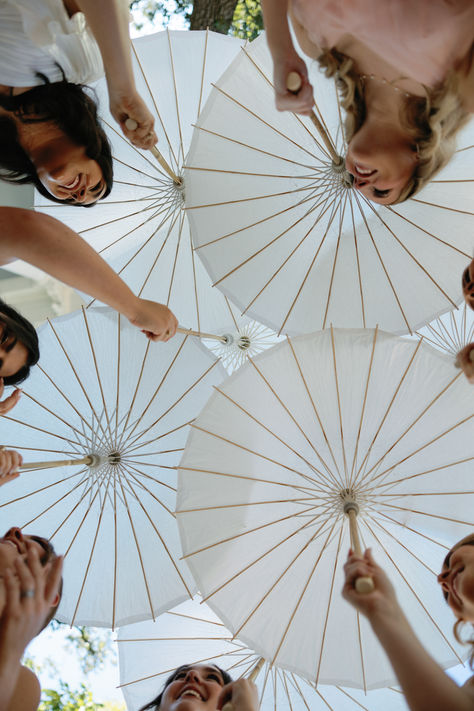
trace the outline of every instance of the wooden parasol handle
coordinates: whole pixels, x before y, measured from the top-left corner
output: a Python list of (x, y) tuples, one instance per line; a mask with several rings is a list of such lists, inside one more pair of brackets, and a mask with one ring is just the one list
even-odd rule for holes
[[(249, 674), (248, 679), (252, 681), (255, 681), (265, 661), (266, 660), (261, 656)], [(231, 700), (222, 706), (222, 711), (233, 711), (233, 706)]]
[(219, 341), (223, 343), (227, 343), (227, 339), (225, 336), (221, 336), (217, 335), (185, 328), (183, 327), (178, 327), (176, 332), (180, 333), (206, 339), (211, 339)]
[(45, 469), (66, 466), (80, 465), (84, 464), (88, 466), (96, 466), (100, 464), (101, 458), (97, 455), (91, 454), (78, 459), (70, 459), (51, 461), (45, 461), (24, 463), (18, 467), (19, 470), (40, 469)]
[[(150, 150), (161, 166), (166, 172), (173, 180), (176, 185), (182, 185), (182, 179), (178, 176), (174, 172), (171, 167), (163, 156), (157, 148), (156, 146), (152, 146)], [(139, 124), (132, 118), (127, 118), (125, 121), (125, 125), (127, 129), (131, 131), (135, 131)]]
[[(357, 556), (362, 557), (363, 554), (361, 546), (357, 524), (357, 510), (353, 507), (347, 507), (346, 513), (349, 518), (349, 522), (352, 547)], [(367, 594), (373, 591), (375, 587), (373, 579), (367, 576), (368, 577), (360, 577), (355, 580), (355, 587), (356, 591), (362, 594)]]
[[(316, 128), (328, 151), (333, 161), (337, 165), (341, 165), (342, 159), (335, 150), (322, 124), (317, 117), (314, 111), (312, 111), (309, 117)], [(299, 73), (292, 71), (287, 75), (286, 84), (287, 89), (292, 93), (297, 94), (301, 88), (302, 84), (302, 79)]]

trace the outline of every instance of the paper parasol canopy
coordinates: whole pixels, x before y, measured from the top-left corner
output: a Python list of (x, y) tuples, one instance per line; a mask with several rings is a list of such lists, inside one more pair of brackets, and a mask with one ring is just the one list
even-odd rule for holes
[[(200, 605), (197, 598), (183, 603), (173, 610), (162, 615), (154, 622), (149, 621), (123, 627), (119, 630), (118, 641), (121, 688), (127, 704), (128, 711), (136, 711), (156, 697), (168, 676), (174, 669), (183, 664), (216, 665), (229, 672), (233, 679), (248, 675), (258, 660), (258, 655), (237, 640), (233, 640), (230, 633), (206, 605)], [(400, 690), (387, 688), (366, 693), (359, 690), (320, 686), (317, 690), (307, 681), (289, 672), (264, 664), (255, 681), (259, 691), (261, 711), (270, 711), (288, 709), (295, 711), (378, 711), (405, 711), (407, 707)]]
[(341, 596), (344, 563), (350, 543), (344, 505), (350, 499), (359, 507), (358, 524), (363, 547), (372, 547), (375, 558), (392, 580), (399, 600), (420, 639), (443, 667), (454, 666), (465, 652), (452, 638), (453, 618), (435, 581), (447, 549), (474, 528), (474, 491), (471, 472), (474, 458), (474, 402), (472, 388), (447, 356), (422, 343), (371, 330), (328, 330), (289, 340), (256, 357), (219, 385), (194, 424), (180, 465), (177, 514), (184, 554), (204, 599), (234, 635), (270, 662), (316, 682), (371, 689), (395, 683), (393, 672), (367, 622)]
[(2, 418), (2, 444), (22, 452), (25, 462), (77, 459), (93, 453), (99, 458), (99, 464), (26, 471), (0, 492), (0, 509), (4, 530), (13, 524), (51, 539), (58, 553), (65, 553), (64, 590), (57, 618), (75, 624), (113, 627), (155, 616), (190, 596), (194, 588), (187, 566), (182, 561), (175, 515), (176, 468), (186, 441), (189, 422), (199, 413), (214, 385), (222, 380), (225, 371), (212, 354), (194, 338), (177, 335), (167, 343), (151, 343), (142, 333), (110, 309), (93, 309), (90, 313), (80, 311), (46, 324), (39, 330), (41, 359), (24, 386), (22, 399), (13, 412)]
[(382, 206), (365, 199), (353, 186), (343, 164), (347, 148), (342, 129), (343, 113), (338, 100), (334, 79), (326, 79), (314, 61), (309, 64), (309, 78), (314, 87), (315, 111), (342, 161), (337, 169), (310, 118), (274, 109), (273, 66), (264, 35), (243, 49), (215, 85), (201, 113), (186, 162), (185, 199), (197, 255), (202, 259), (215, 285), (246, 314), (280, 333), (299, 334), (334, 325), (340, 327), (379, 327), (396, 333), (410, 333), (456, 305), (461, 300), (460, 277), (472, 254), (474, 183), (472, 179), (474, 123), (473, 119), (458, 136), (456, 153), (447, 166), (415, 197), (398, 205)]
[[(114, 186), (111, 194), (90, 209), (54, 204), (36, 193), (34, 206), (68, 224), (93, 246), (124, 280), (137, 295), (167, 304), (176, 315), (181, 326), (215, 334), (215, 326), (231, 328), (233, 321), (226, 301), (217, 289), (213, 289), (208, 275), (193, 251), (188, 220), (184, 207), (186, 184), (176, 185), (150, 151), (139, 150), (127, 141), (109, 112), (105, 78), (95, 86), (99, 97), (99, 113), (112, 146), (114, 174)], [(239, 51), (242, 44), (241, 40), (210, 32), (165, 31), (134, 39), (132, 45), (137, 89), (154, 116), (158, 142), (157, 147), (174, 172), (182, 179), (183, 167), (194, 127), (212, 85)]]

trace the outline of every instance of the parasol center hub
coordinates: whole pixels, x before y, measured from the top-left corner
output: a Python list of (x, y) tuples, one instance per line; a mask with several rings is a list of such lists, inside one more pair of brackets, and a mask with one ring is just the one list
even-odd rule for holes
[(251, 341), (249, 337), (245, 335), (241, 335), (238, 339), (236, 343), (237, 347), (241, 350), (243, 351), (247, 350), (250, 346), (251, 345)]
[(332, 161), (332, 170), (339, 178), (342, 186), (348, 189), (353, 187), (354, 178), (352, 174), (346, 169), (346, 165), (344, 157), (339, 156), (338, 161)]
[(107, 459), (109, 464), (114, 465), (118, 465), (121, 461), (121, 455), (118, 451), (114, 451), (114, 452), (109, 453)]
[(349, 488), (345, 488), (340, 493), (340, 497), (342, 502), (343, 510), (345, 514), (349, 514), (349, 511), (354, 511), (358, 516), (360, 509), (359, 505), (356, 499), (356, 494), (354, 490)]

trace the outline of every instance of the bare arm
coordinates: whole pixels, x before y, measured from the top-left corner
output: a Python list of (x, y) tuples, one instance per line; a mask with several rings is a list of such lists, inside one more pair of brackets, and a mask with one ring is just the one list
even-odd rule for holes
[[(370, 551), (366, 551), (363, 559), (351, 554), (345, 566), (346, 581), (343, 590), (343, 596), (362, 613), (367, 616), (375, 633), (388, 656), (411, 711), (474, 711), (474, 697), (469, 687), (460, 688), (436, 663), (417, 639), (396, 599), (393, 588), (384, 572), (373, 560)], [(367, 594), (357, 593), (354, 586), (355, 579), (362, 576), (372, 577), (375, 583), (374, 592)]]
[[(0, 711), (35, 711), (40, 701), (40, 690), (39, 683), (34, 674), (21, 665), (20, 661), (26, 647), (41, 628), (51, 606), (56, 600), (61, 577), (62, 561), (60, 557), (42, 567), (37, 550), (27, 542), (27, 557), (26, 561), (18, 557), (14, 564), (14, 569), (4, 570), (3, 579), (5, 590), (5, 606), (0, 619)], [(34, 591), (34, 595), (26, 596), (21, 593), (26, 590)]]
[[(288, 0), (262, 0), (262, 8), (268, 45), (273, 58), (275, 98), (277, 110), (288, 110), (306, 115), (310, 113), (314, 102), (312, 87), (309, 83), (306, 65), (296, 51), (293, 44), (288, 23)], [(291, 71), (299, 74), (302, 80), (302, 86), (296, 95), (288, 91), (286, 85), (287, 76)]]
[(167, 340), (176, 333), (177, 321), (171, 311), (164, 305), (138, 298), (102, 258), (78, 235), (59, 221), (47, 215), (29, 210), (17, 208), (0, 207), (0, 264), (4, 264), (16, 258), (21, 259), (30, 263), (65, 283), (103, 302), (127, 317), (131, 323), (145, 332), (147, 336), (153, 340)]
[[(129, 32), (129, 15), (127, 5), (119, 0), (76, 0), (75, 4), (84, 14), (100, 49), (107, 79), (111, 113), (120, 125), (125, 136), (138, 147), (148, 149), (158, 141), (154, 130), (154, 118), (137, 92), (132, 67)], [(125, 122), (128, 117), (134, 119), (139, 126), (133, 131), (127, 129)]]

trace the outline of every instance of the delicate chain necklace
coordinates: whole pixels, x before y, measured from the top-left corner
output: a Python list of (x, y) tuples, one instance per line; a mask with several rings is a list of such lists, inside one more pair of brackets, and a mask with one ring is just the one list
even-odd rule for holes
[(410, 93), (403, 90), (399, 87), (394, 85), (394, 82), (410, 79), (407, 77), (399, 77), (391, 81), (390, 81), (383, 77), (372, 74), (364, 74), (358, 75), (362, 82), (366, 80), (372, 80), (380, 82), (391, 87), (395, 91), (402, 94), (406, 97), (412, 96)]

